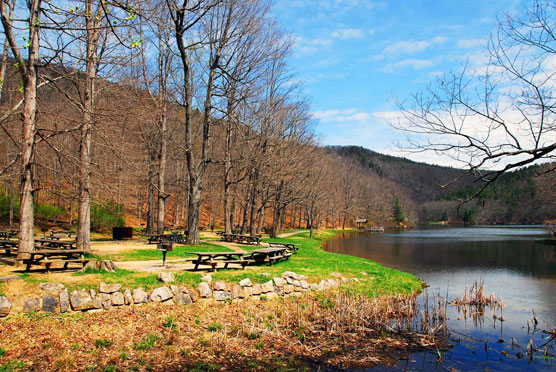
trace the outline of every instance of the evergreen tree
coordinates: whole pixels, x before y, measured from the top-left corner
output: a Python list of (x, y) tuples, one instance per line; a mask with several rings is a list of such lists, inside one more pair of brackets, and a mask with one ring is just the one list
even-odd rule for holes
[(398, 197), (394, 197), (393, 215), (394, 221), (398, 224), (402, 223), (405, 219), (401, 204)]

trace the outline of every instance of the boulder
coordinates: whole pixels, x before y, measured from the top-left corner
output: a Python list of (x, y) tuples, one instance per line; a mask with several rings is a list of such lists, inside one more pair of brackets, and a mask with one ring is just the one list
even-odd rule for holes
[(111, 294), (111, 302), (112, 306), (121, 306), (125, 304), (125, 301), (124, 294), (120, 292), (116, 292)]
[(171, 291), (174, 294), (172, 295), (176, 295), (181, 292), (180, 288), (178, 286), (174, 285), (170, 285), (169, 287)]
[(110, 309), (112, 305), (112, 301), (111, 294), (105, 293), (101, 293), (96, 297), (100, 298), (100, 302), (102, 307), (104, 310), (108, 310)]
[(261, 292), (264, 293), (269, 293), (274, 291), (274, 286), (272, 280), (261, 285)]
[[(247, 298), (253, 295), (253, 291), (252, 287), (245, 287), (239, 292), (240, 298)], [(241, 296), (243, 295), (244, 297)]]
[(201, 281), (204, 282), (210, 283), (212, 280), (212, 276), (210, 274), (206, 274), (201, 277)]
[(288, 271), (283, 273), (282, 272), (282, 277), (287, 278), (291, 278), (295, 280), (299, 280), (301, 279), (299, 275), (294, 272)]
[(310, 289), (314, 291), (317, 291), (321, 289), (318, 284), (314, 283), (311, 283), (310, 285)]
[(82, 311), (91, 309), (95, 308), (92, 298), (88, 291), (82, 290), (77, 291), (73, 291), (70, 296), (70, 302), (71, 306), (74, 311)]
[(193, 302), (195, 302), (199, 299), (200, 295), (198, 291), (195, 289), (191, 288), (187, 288), (186, 291), (187, 293), (190, 297)]
[(210, 287), (207, 282), (203, 282), (199, 284), (198, 289), (201, 298), (208, 298), (212, 297), (212, 291)]
[(294, 292), (294, 288), (293, 285), (288, 285), (284, 286), (284, 291), (286, 294), (290, 294)]
[(173, 293), (171, 291), (168, 287), (164, 286), (165, 287), (160, 287), (155, 289), (151, 294), (150, 297), (150, 301), (155, 302), (163, 302), (168, 300), (174, 297)]
[(214, 299), (217, 301), (224, 301), (229, 298), (231, 297), (231, 296), (230, 292), (226, 291), (222, 291), (218, 290), (213, 292)]
[(175, 279), (173, 274), (169, 272), (162, 272), (158, 274), (158, 280), (163, 282), (165, 283), (169, 283), (174, 282)]
[(256, 284), (252, 287), (252, 291), (251, 294), (254, 295), (260, 295), (262, 293), (262, 289), (260, 284)]
[(55, 297), (47, 295), (44, 295), (42, 299), (42, 311), (48, 312), (51, 313), (57, 313), (59, 310), (59, 296)]
[(64, 284), (51, 282), (47, 282), (45, 283), (40, 283), (38, 287), (41, 290), (46, 292), (51, 295), (55, 295), (58, 296), (65, 288)]
[(106, 284), (102, 282), (100, 284), (99, 291), (100, 293), (111, 294), (116, 292), (120, 290), (121, 289), (121, 285), (116, 283), (117, 284)]
[(124, 298), (124, 301), (125, 305), (131, 305), (134, 301), (133, 302), (133, 297), (131, 292), (129, 289), (125, 289), (123, 294)]
[(213, 289), (216, 291), (223, 291), (227, 290), (227, 284), (223, 281), (218, 281), (213, 284)]
[(39, 311), (41, 308), (41, 299), (39, 298), (25, 298), (24, 301), (23, 312), (28, 313), (35, 311)]
[(294, 287), (301, 287), (300, 281), (298, 280), (294, 280), (292, 284)]
[(310, 289), (309, 288), (309, 283), (305, 280), (301, 280), (300, 283), (301, 288), (304, 290)]
[(275, 285), (279, 287), (284, 287), (282, 286), (286, 285), (286, 281), (283, 278), (279, 277), (275, 277), (273, 280)]
[(147, 292), (146, 292), (141, 288), (137, 288), (132, 291), (132, 295), (133, 301), (135, 304), (139, 304), (148, 302), (148, 297), (149, 299)]
[(65, 289), (60, 293), (59, 298), (60, 308), (60, 312), (63, 313), (67, 312), (70, 306), (70, 304), (69, 293), (67, 289)]
[(246, 278), (242, 280), (238, 284), (242, 287), (252, 287), (252, 283), (249, 278)]
[(11, 301), (6, 297), (2, 296), (0, 296), (0, 317), (5, 317), (10, 314), (12, 303), (11, 305)]
[(289, 283), (289, 285), (293, 284), (294, 281), (295, 280), (290, 277), (285, 277), (285, 279), (288, 285)]
[(192, 303), (192, 300), (188, 293), (179, 292), (181, 293), (176, 294), (173, 299), (176, 304), (181, 305), (188, 305)]
[(242, 288), (242, 287), (237, 284), (232, 285), (231, 296), (232, 299), (236, 299), (239, 298), (239, 293)]
[(100, 297), (98, 297), (95, 290), (90, 288), (89, 293), (93, 301), (94, 310), (95, 309), (102, 309), (102, 303)]
[(4, 282), (8, 282), (22, 280), (22, 278), (18, 276), (2, 276), (4, 277), (0, 277), (0, 283)]

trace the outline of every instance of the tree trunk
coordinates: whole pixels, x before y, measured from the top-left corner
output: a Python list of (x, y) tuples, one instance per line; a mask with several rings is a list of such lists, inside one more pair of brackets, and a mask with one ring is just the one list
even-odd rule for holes
[(200, 205), (202, 190), (202, 184), (200, 180), (190, 176), (190, 185), (188, 199), (188, 212), (187, 216), (188, 228), (188, 233), (187, 244), (199, 244), (199, 227)]
[(157, 234), (163, 234), (164, 232), (166, 212), (166, 202), (167, 196), (165, 192), (165, 181), (167, 150), (167, 141), (166, 137), (167, 133), (167, 120), (165, 107), (163, 107), (159, 122), (160, 134), (160, 149), (159, 153), (158, 176), (158, 207), (157, 230)]
[(149, 182), (148, 186), (147, 207), (147, 217), (146, 232), (151, 235), (154, 231), (154, 224), (155, 220), (154, 215), (154, 191), (155, 193), (154, 179), (153, 160), (151, 156), (149, 165), (148, 176), (148, 182)]

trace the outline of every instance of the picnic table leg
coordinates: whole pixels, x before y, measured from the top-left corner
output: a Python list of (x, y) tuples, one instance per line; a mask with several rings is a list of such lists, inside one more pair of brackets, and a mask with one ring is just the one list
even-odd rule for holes
[(212, 272), (216, 272), (217, 271), (216, 268), (217, 263), (215, 262), (211, 262), (212, 270)]

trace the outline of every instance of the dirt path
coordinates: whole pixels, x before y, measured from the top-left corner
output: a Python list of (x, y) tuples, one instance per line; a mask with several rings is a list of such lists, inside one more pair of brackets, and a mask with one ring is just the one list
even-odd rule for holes
[(299, 230), (297, 231), (281, 234), (277, 237), (279, 238), (283, 238), (299, 234), (310, 231), (308, 230)]

